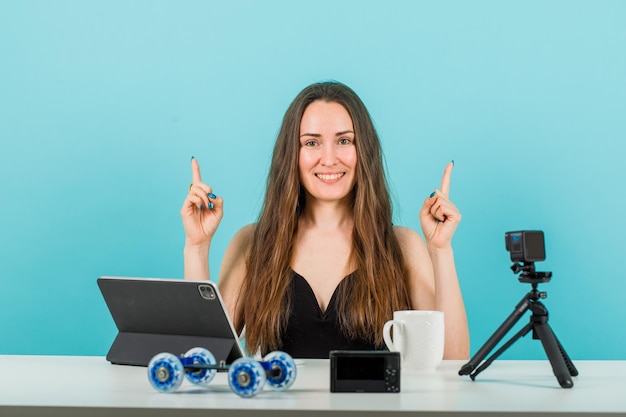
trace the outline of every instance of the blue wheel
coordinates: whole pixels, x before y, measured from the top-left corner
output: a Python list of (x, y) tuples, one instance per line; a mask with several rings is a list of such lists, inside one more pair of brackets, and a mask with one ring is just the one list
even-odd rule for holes
[(268, 353), (264, 358), (262, 364), (266, 372), (268, 385), (272, 390), (281, 391), (286, 390), (294, 384), (297, 374), (297, 369), (293, 358), (287, 353), (279, 351)]
[(179, 358), (169, 353), (160, 353), (152, 358), (148, 365), (148, 378), (150, 383), (157, 391), (164, 392), (174, 392), (182, 383), (185, 372), (182, 364)]
[(248, 358), (239, 358), (231, 364), (228, 374), (228, 379), (231, 389), (237, 394), (242, 397), (252, 397), (259, 393), (262, 390), (266, 380), (265, 372), (263, 367), (260, 363)]
[[(198, 347), (190, 349), (182, 356), (191, 360), (194, 364), (209, 365), (216, 365), (217, 361), (213, 354), (205, 348)], [(217, 369), (199, 369), (195, 370), (191, 369), (187, 369), (186, 372), (187, 379), (192, 383), (196, 385), (208, 385), (214, 378), (217, 372)]]

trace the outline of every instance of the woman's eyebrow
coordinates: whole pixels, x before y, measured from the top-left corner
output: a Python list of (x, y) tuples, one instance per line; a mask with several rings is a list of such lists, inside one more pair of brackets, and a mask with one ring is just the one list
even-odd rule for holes
[[(299, 136), (301, 137), (307, 136), (316, 137), (321, 137), (322, 135), (318, 133), (304, 133)], [(336, 134), (334, 135), (339, 136), (350, 133), (354, 134), (355, 133), (351, 130), (344, 130), (346, 131), (341, 131), (336, 133)]]
[(350, 133), (354, 134), (355, 133), (351, 130), (347, 130), (345, 131), (338, 132), (337, 131), (336, 136), (338, 136)]
[(303, 133), (305, 134), (301, 134), (300, 137), (308, 136), (317, 137), (321, 137), (322, 135), (318, 133)]

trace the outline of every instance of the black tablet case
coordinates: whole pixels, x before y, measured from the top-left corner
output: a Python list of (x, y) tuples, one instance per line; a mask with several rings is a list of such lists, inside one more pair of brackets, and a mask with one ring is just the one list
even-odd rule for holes
[[(118, 333), (106, 357), (109, 362), (116, 364), (146, 366), (154, 355), (163, 352), (181, 355), (193, 347), (203, 347), (212, 352), (219, 364), (222, 360), (229, 364), (243, 355), (220, 297), (216, 286), (208, 281), (192, 281), (113, 277), (100, 277), (97, 281), (98, 285), (118, 329)], [(198, 286), (211, 284), (216, 294), (214, 300), (201, 297)]]

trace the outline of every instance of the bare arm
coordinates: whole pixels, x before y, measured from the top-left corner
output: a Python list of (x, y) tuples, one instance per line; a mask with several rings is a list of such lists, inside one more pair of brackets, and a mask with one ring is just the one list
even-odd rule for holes
[[(190, 280), (210, 280), (209, 255), (211, 241), (223, 216), (223, 198), (214, 195), (210, 186), (202, 182), (199, 165), (196, 159), (192, 158), (191, 162), (192, 174), (192, 183), (189, 188), (188, 194), (181, 209), (181, 215), (186, 237), (184, 251), (184, 278)], [(248, 225), (237, 232), (227, 247), (222, 262), (218, 279), (218, 286), (228, 312), (235, 328), (239, 334), (242, 330), (244, 325), (241, 310), (242, 303), (238, 303), (238, 299), (246, 272), (245, 258), (254, 230), (254, 225)]]
[(246, 268), (245, 259), (251, 243), (255, 225), (251, 224), (244, 227), (237, 232), (229, 244), (225, 252), (219, 274), (218, 285), (221, 294), (236, 331), (240, 333), (244, 326), (242, 314), (242, 302), (239, 297), (246, 273)]
[(446, 326), (445, 335), (446, 340), (444, 354), (445, 359), (469, 359), (469, 331), (465, 307), (456, 271), (452, 248), (441, 249), (429, 247), (429, 251), (435, 278), (435, 300), (436, 310), (444, 311), (444, 318)]
[(208, 261), (208, 256), (210, 247), (210, 243), (203, 245), (193, 245), (188, 242), (186, 242), (184, 249), (184, 279), (193, 280), (210, 280), (210, 275)]
[(436, 309), (444, 312), (445, 334), (446, 339), (444, 353), (445, 359), (467, 359), (469, 355), (469, 332), (466, 313), (456, 270), (451, 242), (452, 238), (461, 219), (461, 214), (454, 204), (449, 200), (450, 179), (454, 163), (452, 162), (446, 166), (443, 175), (440, 189), (432, 193), (430, 197), (425, 200), (420, 213), (420, 221), (425, 239), (433, 276), (435, 292), (434, 303)]
[(196, 159), (192, 158), (191, 162), (192, 174), (192, 182), (180, 212), (183, 223), (186, 238), (184, 252), (184, 278), (194, 280), (210, 280), (208, 257), (211, 240), (223, 216), (223, 198), (214, 195), (210, 186), (202, 182), (199, 165)]
[(395, 227), (394, 229), (401, 245), (409, 280), (412, 309), (421, 310), (436, 310), (444, 312), (445, 332), (445, 338), (444, 359), (467, 359), (469, 355), (469, 333), (464, 304), (455, 268), (452, 250), (438, 250), (429, 248), (416, 231), (407, 228)]
[(436, 288), (432, 269), (431, 260), (426, 246), (422, 238), (414, 230), (404, 227), (394, 226), (394, 231), (399, 241), (402, 251), (405, 264), (404, 267), (408, 274), (409, 288), (412, 308), (418, 310), (436, 310), (435, 295)]

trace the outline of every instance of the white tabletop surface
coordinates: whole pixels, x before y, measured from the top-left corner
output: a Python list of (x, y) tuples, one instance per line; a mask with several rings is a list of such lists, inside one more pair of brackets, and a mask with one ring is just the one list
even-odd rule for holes
[(298, 361), (298, 378), (290, 390), (283, 392), (264, 391), (254, 398), (244, 399), (230, 391), (224, 373), (219, 373), (209, 387), (200, 388), (185, 381), (177, 392), (170, 394), (156, 392), (147, 381), (146, 368), (112, 365), (102, 357), (42, 356), (20, 356), (0, 355), (0, 368), (3, 372), (0, 381), (0, 416), (11, 415), (64, 416), (85, 415), (146, 416), (177, 415), (266, 416), (294, 415), (297, 410), (297, 416), (330, 415), (389, 415), (410, 413), (414, 415), (501, 415), (560, 414), (597, 415), (601, 413), (614, 413), (626, 415), (626, 361), (573, 361), (580, 373), (571, 389), (563, 389), (558, 384), (548, 361), (496, 361), (473, 381), (467, 376), (458, 376), (458, 370), (465, 361), (445, 361), (436, 371), (415, 373), (402, 372), (401, 393), (330, 393), (329, 360), (312, 360)]

